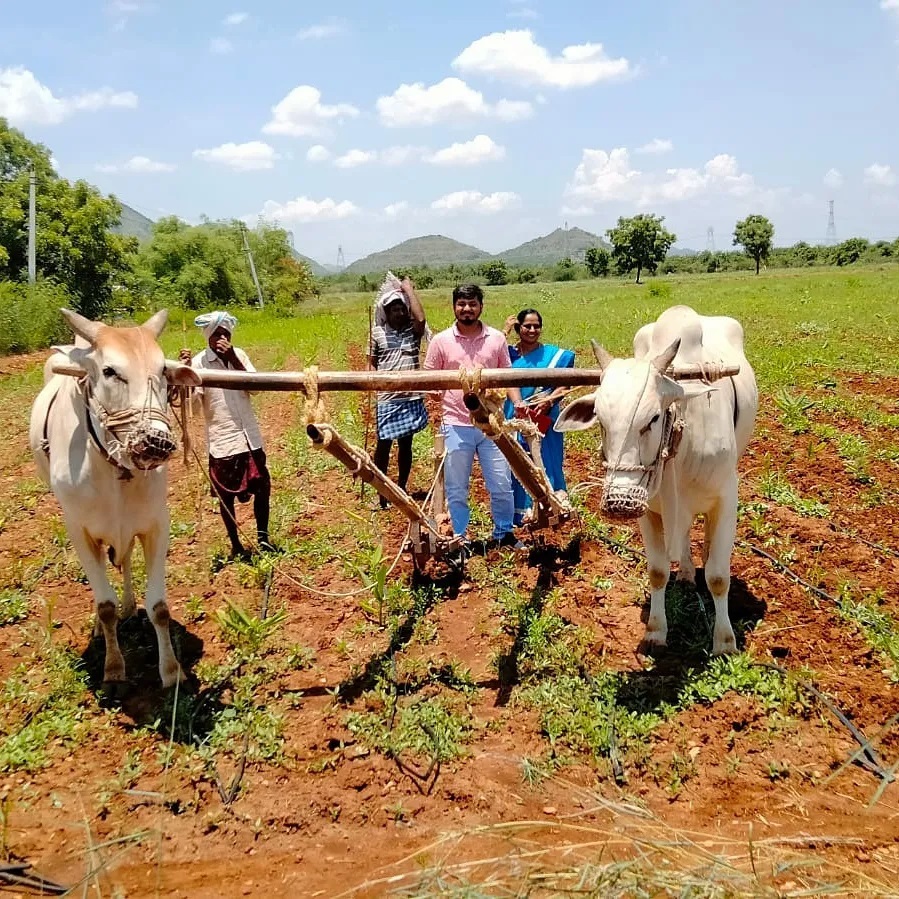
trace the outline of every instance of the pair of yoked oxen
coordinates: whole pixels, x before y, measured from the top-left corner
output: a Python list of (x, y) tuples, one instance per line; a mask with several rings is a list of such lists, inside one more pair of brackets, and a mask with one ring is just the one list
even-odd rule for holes
[[(595, 346), (603, 381), (593, 393), (569, 403), (554, 425), (557, 431), (581, 430), (598, 424), (602, 431), (602, 513), (614, 519), (638, 519), (646, 549), (651, 601), (644, 643), (658, 648), (667, 644), (665, 592), (672, 560), (679, 563), (678, 579), (695, 580), (689, 530), (697, 514), (706, 519), (702, 555), (706, 584), (715, 602), (713, 653), (735, 652), (736, 644), (728, 613), (731, 556), (736, 532), (738, 461), (751, 437), (759, 404), (754, 373), (744, 355), (742, 326), (732, 317), (700, 315), (687, 306), (671, 307), (635, 334), (633, 358), (617, 359)], [(172, 647), (165, 589), (165, 565), (169, 536), (166, 463), (176, 447), (168, 416), (167, 384), (195, 387), (201, 382), (193, 369), (165, 359), (157, 340), (168, 319), (164, 309), (139, 327), (114, 327), (62, 310), (76, 337), (75, 345), (58, 347), (45, 366), (45, 383), (31, 410), (30, 443), (37, 467), (60, 504), (69, 536), (87, 575), (95, 598), (97, 631), (105, 637), (104, 682), (126, 681), (125, 663), (117, 639), (117, 620), (135, 612), (130, 560), (136, 539), (142, 543), (147, 570), (146, 607), (158, 639), (160, 677), (167, 688), (184, 677)], [(677, 381), (668, 374), (682, 364), (713, 374), (721, 366), (739, 366), (739, 373), (717, 381)], [(106, 556), (124, 575), (121, 603), (107, 576)]]

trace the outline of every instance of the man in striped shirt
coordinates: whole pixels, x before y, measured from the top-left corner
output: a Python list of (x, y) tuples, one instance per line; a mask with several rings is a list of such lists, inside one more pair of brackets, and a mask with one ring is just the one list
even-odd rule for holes
[[(410, 371), (418, 369), (422, 337), (426, 334), (427, 326), (424, 310), (409, 278), (405, 278), (400, 282), (389, 271), (375, 305), (375, 323), (372, 328), (369, 350), (369, 360), (372, 368), (379, 371)], [(383, 473), (387, 472), (393, 440), (397, 441), (398, 484), (401, 489), (406, 489), (411, 469), (413, 435), (427, 427), (428, 417), (421, 393), (405, 391), (382, 391), (377, 396), (377, 442), (374, 455), (374, 463)], [(388, 502), (381, 496), (380, 507), (385, 510)]]

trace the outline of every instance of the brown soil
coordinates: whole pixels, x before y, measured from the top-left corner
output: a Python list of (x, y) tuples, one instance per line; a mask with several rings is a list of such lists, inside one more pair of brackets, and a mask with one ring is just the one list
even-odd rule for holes
[[(550, 747), (535, 713), (515, 703), (513, 685), (501, 683), (493, 659), (511, 645), (483, 579), (485, 561), (473, 559), (470, 580), (429, 609), (434, 639), (399, 648), (398, 665), (415, 657), (467, 666), (477, 687), (468, 701), (478, 727), (463, 759), (442, 766), (429, 793), (391, 760), (360, 745), (346, 726), (346, 713), (371, 707), (372, 697), (347, 687), (386, 646), (387, 634), (365, 624), (356, 596), (324, 596), (358, 590), (360, 583), (337, 554), (354, 551), (353, 528), (368, 529), (371, 489), (360, 504), (358, 483), (333, 466), (314, 478), (289, 469), (288, 432), (299, 424), (302, 404), (289, 395), (271, 394), (262, 400), (269, 457), (282, 473), (278, 489), (297, 490), (299, 510), (292, 534), (303, 541), (332, 528), (335, 556), (308, 563), (297, 556), (277, 569), (269, 603), (288, 612), (277, 641), (315, 649), (312, 667), (284, 672), (259, 688), (259, 702), (276, 704), (286, 717), (283, 764), (248, 763), (236, 801), (224, 806), (212, 777), (199, 766), (163, 766), (164, 739), (150, 729), (135, 729), (162, 713), (151, 657), (136, 692), (117, 707), (92, 698), (85, 708), (92, 736), (74, 746), (50, 747), (51, 764), (34, 774), (0, 774), (0, 796), (10, 797), (9, 822), (0, 840), (48, 877), (72, 885), (101, 857), (106, 863), (95, 884), (105, 895), (194, 897), (380, 895), (415, 880), (382, 881), (428, 866), (503, 857), (506, 872), (532, 852), (550, 868), (597, 856), (610, 835), (678, 834), (708, 847), (775, 846), (813, 853), (841, 877), (899, 883), (899, 785), (892, 783), (872, 805), (879, 779), (847, 759), (857, 746), (845, 727), (811, 699), (805, 714), (773, 715), (752, 698), (730, 694), (714, 704), (693, 706), (658, 729), (641, 757), (625, 756), (626, 785), (616, 785), (606, 760), (581, 757), (535, 787), (523, 781), (521, 759), (546, 757)], [(733, 557), (732, 618), (747, 621), (745, 645), (756, 659), (802, 670), (871, 739), (887, 767), (899, 758), (899, 724), (879, 733), (899, 708), (899, 685), (890, 680), (889, 663), (827, 599), (810, 594), (750, 549), (752, 544), (780, 557), (789, 552), (793, 571), (834, 597), (848, 583), (860, 594), (878, 591), (883, 609), (899, 621), (899, 473), (895, 460), (870, 463), (883, 501), (870, 507), (830, 441), (784, 431), (773, 403), (765, 401), (752, 447), (742, 463), (741, 501), (766, 505), (753, 525), (743, 516)], [(524, 592), (546, 577), (558, 587), (560, 615), (592, 632), (597, 666), (653, 679), (679, 670), (677, 645), (651, 671), (638, 651), (646, 614), (640, 586), (644, 562), (613, 552), (603, 541), (584, 539), (578, 565), (540, 566), (547, 553), (518, 556), (516, 575)], [(5, 499), (0, 568), (29, 573), (50, 559), (34, 593), (53, 604), (54, 638), (85, 654), (91, 598), (70, 550), (53, 547), (60, 516), (53, 497), (21, 490), (34, 478), (23, 409), (0, 455)], [(198, 466), (170, 465), (173, 519), (195, 524), (195, 532), (174, 538), (169, 563), (169, 598), (185, 652), (208, 663), (228, 656), (213, 614), (226, 599), (257, 608), (263, 595), (234, 564), (211, 573), (209, 559), (224, 538)], [(808, 518), (760, 496), (759, 481), (766, 471), (778, 471), (800, 495), (827, 502), (830, 518)], [(26, 625), (0, 628), (0, 678), (35, 652), (39, 607)], [(896, 412), (899, 381), (853, 375), (840, 388), (872, 397), (887, 412)], [(394, 510), (376, 516), (389, 559), (400, 546), (406, 524)], [(873, 449), (890, 446), (895, 435), (850, 419), (829, 422), (864, 437)], [(129, 750), (139, 756), (140, 770), (128, 793), (115, 785)], [(595, 472), (591, 459), (572, 451), (567, 459), (570, 485)], [(692, 765), (679, 790), (671, 790), (671, 773), (678, 758), (689, 758)], [(45, 357), (0, 361), (1, 375), (24, 371)], [(559, 533), (543, 535), (549, 547), (566, 548), (577, 527), (574, 523)], [(188, 623), (183, 614), (190, 596), (202, 598), (206, 616)], [(242, 754), (236, 744), (219, 772), (226, 786)], [(415, 466), (412, 490), (428, 487), (430, 462)], [(412, 563), (404, 555), (391, 578), (408, 582)], [(632, 547), (641, 548), (633, 527), (618, 532)], [(241, 521), (252, 531), (251, 509), (240, 506)], [(631, 817), (624, 806), (636, 804), (650, 817)], [(492, 868), (467, 868), (467, 876), (478, 877)], [(620, 857), (635, 855), (618, 841)]]

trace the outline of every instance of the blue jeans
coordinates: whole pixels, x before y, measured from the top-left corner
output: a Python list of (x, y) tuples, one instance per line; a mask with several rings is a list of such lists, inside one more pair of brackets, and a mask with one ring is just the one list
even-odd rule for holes
[(475, 426), (444, 425), (443, 431), (446, 439), (446, 457), (444, 471), (446, 497), (455, 536), (465, 536), (470, 519), (469, 490), (473, 459), (477, 455), (490, 499), (492, 516), (494, 525), (492, 538), (500, 539), (513, 529), (514, 504), (511, 471), (507, 462), (492, 440)]

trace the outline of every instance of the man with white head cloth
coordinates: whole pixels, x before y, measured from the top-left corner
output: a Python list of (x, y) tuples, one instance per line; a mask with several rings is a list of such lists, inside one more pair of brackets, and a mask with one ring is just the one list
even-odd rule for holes
[[(422, 305), (409, 278), (400, 279), (388, 271), (375, 303), (374, 322), (370, 336), (369, 362), (372, 369), (380, 371), (413, 371), (420, 368), (420, 353), (422, 336), (428, 339), (430, 335)], [(412, 446), (414, 434), (424, 429), (429, 421), (420, 391), (381, 391), (377, 398), (377, 443), (374, 455), (374, 463), (382, 472), (387, 473), (392, 442), (397, 441), (398, 473), (397, 483), (402, 490), (406, 489), (412, 463)], [(381, 497), (380, 506), (385, 509), (388, 503)]]
[[(261, 552), (275, 549), (269, 539), (269, 526), (271, 479), (267, 467), (261, 432), (247, 392), (239, 390), (203, 387), (196, 389), (195, 395), (202, 403), (206, 424), (209, 471), (213, 496), (219, 500), (221, 513), (231, 544), (231, 558), (249, 558), (250, 552), (241, 543), (235, 516), (235, 501), (246, 502), (253, 496), (258, 542)], [(232, 344), (231, 335), (238, 322), (234, 316), (224, 310), (198, 315), (193, 323), (202, 330), (209, 346), (192, 358), (190, 349), (181, 350), (180, 361), (197, 369), (256, 371), (246, 353)]]

